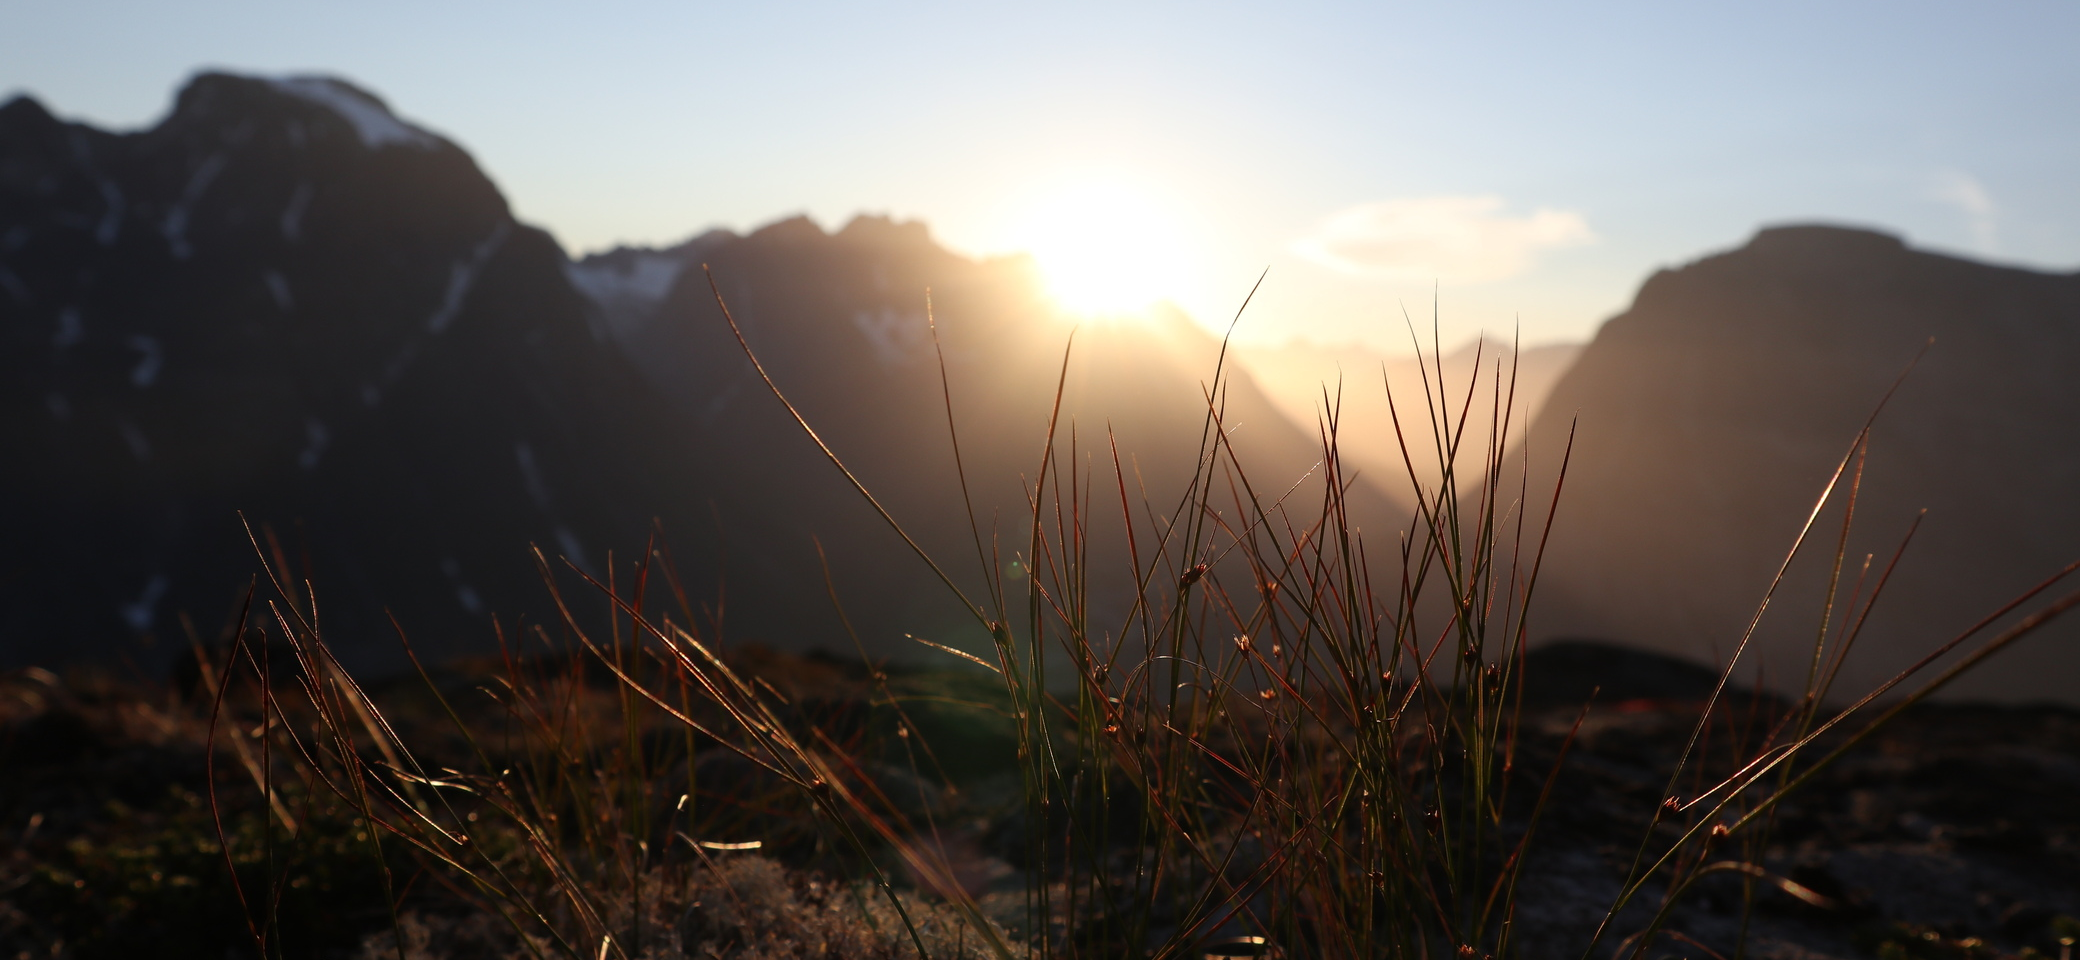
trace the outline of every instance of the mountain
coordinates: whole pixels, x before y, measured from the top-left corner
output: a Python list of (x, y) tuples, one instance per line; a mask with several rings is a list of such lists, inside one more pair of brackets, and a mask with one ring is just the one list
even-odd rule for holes
[(318, 608), (336, 643), (369, 659), (397, 649), (382, 611), (390, 607), (430, 649), (483, 648), (489, 611), (539, 608), (540, 588), (522, 553), (529, 541), (597, 565), (614, 546), (636, 545), (691, 469), (691, 451), (646, 442), (669, 428), (635, 374), (562, 276), (563, 253), (547, 234), (514, 221), (502, 196), (463, 151), (437, 135), (399, 120), (375, 96), (336, 79), (269, 80), (213, 74), (195, 77), (159, 124), (121, 135), (60, 121), (27, 97), (0, 108), (0, 436), (13, 465), (0, 476), (0, 662), (58, 662), (131, 653), (135, 637), (158, 638), (143, 659), (162, 659), (186, 644), (183, 616), (206, 641), (221, 631), (257, 566), (236, 511), (272, 529), (296, 573), (316, 578)]
[[(809, 604), (825, 602), (816, 545), (820, 539), (844, 602), (890, 606), (921, 635), (975, 644), (983, 635), (936, 583), (918, 578), (907, 548), (849, 495), (836, 495), (838, 478), (755, 377), (716, 304), (718, 291), (768, 371), (826, 441), (975, 598), (988, 595), (986, 569), (996, 568), (1013, 588), (1029, 550), (1028, 506), (1060, 383), (1059, 459), (1049, 484), (1075, 483), (1089, 499), (1092, 609), (1123, 613), (1129, 604), (1115, 443), (1132, 513), (1146, 532), (1150, 512), (1168, 517), (1199, 453), (1207, 383), (1221, 359), (1220, 343), (1173, 309), (1142, 318), (1077, 319), (1049, 300), (1029, 258), (970, 261), (935, 244), (922, 224), (865, 216), (830, 234), (806, 219), (785, 220), (742, 237), (710, 233), (672, 250), (619, 250), (572, 264), (575, 285), (597, 292), (604, 323), (684, 417), (696, 448), (731, 459), (716, 515), (726, 551)], [(1231, 357), (1221, 409), (1235, 448), (1259, 489), (1275, 499), (1308, 474), (1321, 458), (1318, 441), (1287, 419)], [(1357, 523), (1390, 537), (1406, 523), (1406, 509), (1383, 488), (1360, 482), (1351, 494)], [(1294, 497), (1302, 512), (1320, 503), (1320, 489), (1304, 483)], [(766, 515), (728, 506), (775, 502), (787, 509)], [(948, 431), (948, 395), (962, 460), (957, 465)], [(929, 310), (947, 364), (943, 388)], [(969, 503), (981, 533), (983, 560), (969, 525)]]
[[(626, 565), (661, 528), (691, 600), (731, 638), (847, 651), (852, 644), (831, 593), (875, 652), (916, 651), (903, 634), (974, 645), (981, 633), (764, 389), (722, 317), (718, 291), (766, 368), (815, 429), (972, 597), (1028, 575), (1028, 508), (1060, 385), (1060, 451), (1044, 480), (1087, 504), (1092, 609), (1123, 612), (1121, 510), (1150, 532), (1167, 522), (1200, 448), (1206, 384), (1224, 363), (1223, 422), (1249, 476), (1219, 476), (1224, 495), (1320, 502), (1309, 377), (1343, 367), (1354, 520), (1380, 546), (1408, 524), (1379, 400), (1346, 351), (1231, 352), (1175, 310), (1134, 318), (1074, 318), (1054, 305), (1027, 258), (965, 259), (937, 245), (923, 225), (863, 216), (834, 232), (797, 217), (743, 235), (713, 230), (670, 248), (626, 248), (572, 261), (549, 235), (520, 223), (466, 152), (343, 80), (204, 75), (150, 129), (116, 134), (60, 120), (26, 97), (0, 106), (0, 432), (11, 459), (0, 489), (0, 664), (171, 659), (189, 636), (218, 637), (258, 566), (238, 512), (316, 593), (318, 614), (352, 663), (395, 665), (390, 613), (433, 653), (488, 649), (492, 620), (538, 622), (549, 607), (528, 544), (597, 572)], [(1997, 267), (1915, 250), (1879, 233), (1802, 226), (1762, 231), (1746, 247), (1660, 274), (1569, 363), (1565, 347), (1524, 353), (1517, 408), (1537, 411), (1507, 471), (1549, 490), (1571, 424), (1580, 428), (1539, 589), (1536, 637), (1606, 639), (1705, 661), (1727, 654), (1836, 460), (1907, 361), (1936, 338), (1877, 424), (1849, 546), (1851, 588), (1865, 553), (1883, 562), (1918, 509), (1930, 509), (1838, 688), (1862, 689), (2080, 554), (2079, 276)], [(1763, 624), (1756, 659), (1778, 687), (1802, 678), (1840, 516), (1829, 512)], [(1958, 687), (1959, 696), (2073, 701), (2080, 626), (2036, 636)], [(1464, 349), (1442, 361), (1455, 392), (1474, 362)], [(1515, 516), (1542, 529), (1546, 501), (1537, 495)], [(1412, 370), (1385, 360), (1400, 405)]]
[[(520, 223), (466, 152), (341, 79), (200, 75), (187, 85), (164, 120), (121, 135), (59, 120), (27, 97), (0, 106), (0, 435), (13, 459), (0, 484), (0, 665), (133, 657), (147, 667), (222, 632), (259, 565), (237, 515), (242, 510), (299, 580), (310, 578), (325, 631), (353, 664), (397, 665), (390, 614), (433, 653), (488, 649), (493, 613), (510, 625), (551, 611), (526, 548), (533, 543), (594, 573), (639, 554), (653, 529), (662, 529), (691, 600), (730, 637), (849, 651), (852, 643), (828, 599), (820, 552), (857, 631), (878, 652), (919, 651), (903, 633), (972, 642), (980, 634), (765, 391), (721, 317), (700, 265), (708, 263), (753, 347), (824, 437), (977, 595), (985, 589), (984, 567), (1023, 576), (1027, 481), (1035, 475), (1070, 337), (1060, 478), (1086, 494), (1115, 490), (1106, 430), (1116, 430), (1134, 510), (1168, 515), (1194, 457), (1219, 344), (1180, 315), (1075, 324), (1050, 302), (1024, 258), (976, 262), (945, 252), (920, 225), (866, 216), (834, 234), (796, 218), (741, 236), (717, 230), (670, 249), (621, 249), (573, 263), (549, 235)], [(1240, 372), (1221, 395), (1227, 424), (1267, 490), (1285, 492), (1320, 455)], [(977, 566), (925, 311), (927, 287), (936, 306), (976, 515), (998, 551)], [(1389, 531), (1403, 511), (1361, 483), (1355, 509)], [(1125, 609), (1126, 599), (1097, 589), (1092, 603)], [(1093, 509), (1116, 518), (1117, 495)]]
[[(1859, 694), (2080, 556), (2080, 303), (2080, 277), (1983, 264), (1909, 248), (1896, 237), (1858, 230), (1804, 226), (1762, 230), (1744, 247), (1654, 275), (1627, 311), (1605, 324), (1552, 391), (1528, 436), (1533, 489), (1550, 491), (1572, 422), (1580, 426), (1539, 588), (1536, 635), (1609, 639), (1712, 662), (1728, 656), (1837, 462), (1902, 370), (1934, 339), (1876, 422), (1855, 514), (1838, 620), (1868, 555), (1876, 555), (1860, 593), (1866, 597), (1919, 510), (1928, 512), (1854, 650), (1836, 695)], [(1744, 677), (1761, 667), (1774, 687), (1802, 687), (1843, 521), (1836, 498), (1764, 619)], [(1958, 683), (1952, 695), (2001, 700), (2080, 700), (2080, 623), (2065, 622), (2023, 642)], [(1544, 503), (1535, 497), (1527, 512), (1534, 529), (1545, 521)]]
[[(1336, 404), (1340, 447), (1346, 461), (1381, 483), (1398, 489), (1406, 485), (1411, 460), (1421, 483), (1432, 488), (1441, 480), (1432, 416), (1433, 399), (1456, 420), (1464, 415), (1468, 427), (1459, 438), (1455, 472), (1469, 490), (1487, 462), (1490, 427), (1495, 421), (1498, 402), (1509, 411), (1510, 426), (1504, 433), (1504, 446), (1513, 446), (1579, 352), (1579, 344), (1559, 343), (1518, 348), (1492, 338), (1480, 338), (1439, 356), (1426, 350), (1422, 356), (1390, 355), (1356, 344), (1329, 346), (1296, 340), (1277, 346), (1251, 345), (1239, 347), (1236, 355), (1282, 412), (1305, 427), (1314, 425), (1328, 404)], [(1480, 371), (1478, 387), (1468, 403), (1477, 365)], [(1410, 458), (1404, 461), (1402, 443), (1406, 442)], [(1503, 395), (1497, 397), (1498, 376)]]

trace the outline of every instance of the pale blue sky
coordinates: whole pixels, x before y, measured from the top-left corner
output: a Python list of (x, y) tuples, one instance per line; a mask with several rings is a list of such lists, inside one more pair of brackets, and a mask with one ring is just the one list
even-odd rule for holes
[[(1062, 182), (1098, 176), (1147, 193), (1186, 253), (1167, 292), (1204, 320), (1228, 311), (1265, 265), (1272, 273), (1245, 335), (1403, 343), (1398, 305), (1427, 316), (1435, 278), (1448, 339), (1521, 321), (1527, 341), (1584, 338), (1655, 268), (1739, 243), (1759, 224), (1811, 219), (1886, 226), (1922, 246), (2065, 270), (2080, 266), (2080, 12), (2076, 3), (1900, 3), (1263, 5), (1143, 4), (906, 5), (376, 2), (0, 3), (0, 92), (31, 92), (60, 115), (125, 128), (151, 123), (184, 77), (200, 68), (341, 74), (385, 96), (400, 113), (467, 146), (527, 218), (580, 252), (623, 242), (670, 242), (714, 225), (745, 229), (801, 211), (834, 228), (859, 210), (922, 218), (954, 249), (988, 255), (1027, 246), (1027, 210)], [(1299, 253), (1337, 214), (1370, 205), (1336, 221), (1347, 256)], [(1474, 246), (1438, 252), (1457, 235)]]

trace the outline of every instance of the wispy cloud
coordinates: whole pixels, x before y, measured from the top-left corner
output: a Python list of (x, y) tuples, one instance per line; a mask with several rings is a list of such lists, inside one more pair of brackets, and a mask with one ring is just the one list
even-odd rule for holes
[(1990, 254), (1998, 252), (1996, 228), (1996, 206), (1989, 192), (1981, 181), (1967, 173), (1952, 170), (1940, 174), (1930, 193), (1933, 199), (1951, 206), (1963, 214), (1974, 245), (1982, 252)]
[(1540, 208), (1527, 215), (1509, 215), (1502, 197), (1489, 195), (1403, 198), (1354, 206), (1329, 217), (1310, 235), (1292, 244), (1295, 255), (1342, 271), (1399, 280), (1471, 283), (1504, 279), (1526, 271), (1542, 251), (1590, 243), (1597, 239), (1582, 216), (1576, 212)]

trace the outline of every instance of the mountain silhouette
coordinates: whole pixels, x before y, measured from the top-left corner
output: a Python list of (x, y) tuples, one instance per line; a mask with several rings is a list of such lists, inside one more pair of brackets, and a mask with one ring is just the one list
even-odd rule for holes
[[(797, 596), (821, 603), (825, 559), (844, 602), (893, 605), (913, 632), (943, 642), (984, 645), (984, 633), (939, 584), (915, 576), (909, 549), (850, 496), (834, 494), (838, 479), (757, 378), (720, 313), (718, 291), (764, 366), (827, 443), (977, 602), (989, 595), (991, 569), (1011, 588), (1031, 557), (1030, 506), (1052, 422), (1059, 451), (1045, 484), (1074, 486), (1085, 498), (1092, 610), (1123, 615), (1133, 599), (1121, 510), (1144, 528), (1172, 512), (1200, 455), (1207, 385), (1222, 360), (1220, 343), (1174, 309), (1143, 318), (1076, 321), (1051, 302), (1027, 257), (971, 261), (934, 244), (923, 225), (863, 215), (833, 234), (797, 217), (740, 237), (712, 232), (672, 250), (619, 250), (572, 265), (578, 287), (597, 291), (604, 319), (659, 391), (671, 398), (697, 448), (730, 464), (716, 479), (724, 503), (783, 506), (761, 513), (724, 508), (717, 515), (724, 550)], [(1265, 502), (1290, 494), (1296, 515), (1320, 508), (1320, 444), (1281, 413), (1230, 356), (1219, 406), (1235, 452)], [(1407, 523), (1405, 508), (1383, 488), (1359, 482), (1351, 494), (1354, 523), (1391, 537)], [(949, 403), (962, 461), (956, 464), (948, 420)]]
[[(1115, 494), (1094, 509), (1119, 514), (1107, 429), (1116, 431), (1136, 516), (1169, 512), (1198, 452), (1219, 343), (1182, 317), (1085, 324), (1076, 335), (1022, 258), (973, 262), (938, 248), (921, 225), (864, 217), (834, 234), (796, 218), (742, 236), (714, 231), (672, 249), (623, 249), (572, 263), (549, 235), (514, 220), (504, 199), (464, 151), (341, 79), (200, 75), (161, 122), (121, 135), (61, 121), (27, 97), (0, 106), (0, 433), (15, 466), (0, 477), (0, 664), (169, 659), (194, 635), (208, 643), (223, 633), (260, 566), (239, 512), (286, 573), (351, 664), (397, 665), (391, 615), (434, 654), (490, 649), (494, 613), (510, 627), (552, 612), (527, 547), (604, 574), (610, 554), (623, 575), (660, 528), (698, 620), (731, 636), (796, 647), (852, 648), (825, 588), (824, 563), (858, 634), (878, 652), (920, 651), (904, 633), (970, 643), (982, 634), (765, 391), (723, 320), (700, 264), (708, 263), (751, 344), (825, 439), (978, 597), (995, 573), (1020, 577), (1028, 562), (1027, 483), (1036, 479), (1065, 354), (1070, 357), (1057, 472), (1087, 497), (1102, 479)], [(1217, 400), (1266, 489), (1284, 492), (1320, 458), (1315, 446), (1238, 373)], [(978, 561), (950, 441), (925, 295), (934, 297), (986, 558)], [(1389, 497), (1361, 487), (1358, 510), (1389, 529), (1398, 513)]]
[[(433, 654), (490, 649), (493, 615), (519, 626), (552, 612), (528, 547), (592, 573), (624, 575), (660, 529), (697, 621), (725, 636), (790, 647), (919, 654), (905, 634), (976, 648), (985, 633), (766, 391), (724, 318), (717, 294), (770, 374), (818, 435), (978, 603), (1061, 558), (1032, 551), (1030, 498), (1073, 497), (1092, 570), (1083, 598), (1101, 626), (1131, 605), (1122, 517), (1153, 533), (1167, 525), (1203, 451), (1209, 404), (1246, 472), (1215, 471), (1225, 510), (1251, 498), (1309, 515), (1323, 496), (1314, 423), (1266, 394), (1218, 340), (1173, 309), (1135, 318), (1072, 318), (1049, 298), (1029, 258), (966, 259), (937, 245), (923, 225), (864, 215), (832, 233), (805, 218), (571, 260), (548, 234), (520, 223), (465, 151), (340, 79), (202, 75), (150, 129), (117, 134), (59, 120), (27, 97), (0, 106), (0, 426), (11, 460), (0, 484), (0, 664), (159, 660), (221, 635), (260, 566), (239, 513), (294, 579), (288, 586), (354, 664), (396, 665), (391, 616)], [(1564, 349), (1525, 357), (1536, 418), (1504, 473), (1549, 491), (1570, 430), (1579, 428), (1551, 547), (1543, 561), (1533, 636), (1607, 639), (1706, 662), (1727, 657), (1829, 473), (1902, 368), (1935, 338), (1875, 426), (1835, 615), (1868, 592), (1916, 512), (1930, 510), (1868, 623), (1837, 693), (1864, 689), (2080, 554), (2080, 408), (2069, 372), (2080, 359), (2080, 277), (1970, 263), (1864, 231), (1799, 226), (1761, 231), (1746, 247), (1656, 275), (1569, 367)], [(1842, 518), (1826, 512), (1771, 607), (1746, 666), (1780, 689), (1803, 679)], [(2030, 640), (1956, 688), (1962, 696), (2072, 700), (2080, 630), (2067, 625)], [(1377, 549), (1410, 523), (1390, 460), (1354, 454), (1350, 516)], [(1542, 530), (1542, 494), (1510, 515)], [(1379, 434), (1377, 410), (1357, 406), (1350, 426)], [(1316, 353), (1258, 361), (1322, 367)], [(1455, 384), (1471, 360), (1445, 361)]]
[(548, 235), (514, 221), (503, 198), (459, 147), (395, 118), (377, 98), (337, 79), (266, 80), (211, 74), (193, 79), (166, 118), (145, 131), (118, 135), (59, 121), (26, 97), (0, 107), (0, 328), (9, 341), (0, 364), (0, 421), (14, 465), (0, 481), (0, 524), (8, 547), (0, 580), (0, 658), (13, 662), (105, 658), (147, 635), (161, 657), (186, 644), (182, 615), (207, 640), (232, 616), (258, 563), (236, 511), (274, 533), (294, 576), (313, 576), (327, 633), (349, 653), (397, 649), (382, 609), (393, 608), (431, 650), (485, 645), (488, 611), (523, 608), (541, 593), (522, 551), (529, 542), (593, 565), (614, 545), (637, 545), (689, 455), (643, 442), (666, 428), (637, 378), (561, 275), (562, 252)]
[[(1869, 689), (2080, 556), (2080, 321), (2080, 276), (2002, 267), (1911, 249), (1891, 235), (1823, 226), (1764, 229), (1744, 247), (1652, 276), (1627, 311), (1605, 324), (1552, 391), (1527, 438), (1533, 491), (1550, 491), (1571, 428), (1578, 431), (1539, 586), (1534, 636), (1599, 637), (1715, 663), (1728, 658), (1832, 472), (1894, 381), (1928, 345), (1873, 428), (1833, 617), (1837, 623), (1874, 588), (1920, 509), (1929, 512), (1885, 587), (1833, 693), (1844, 698)], [(1741, 678), (1799, 690), (1810, 667), (1851, 475), (1817, 524), (1742, 661)], [(2012, 701), (2080, 699), (2080, 625), (2067, 621), (2028, 639), (1957, 683), (1951, 695)], [(1525, 507), (1533, 531), (1545, 521), (1541, 495)]]

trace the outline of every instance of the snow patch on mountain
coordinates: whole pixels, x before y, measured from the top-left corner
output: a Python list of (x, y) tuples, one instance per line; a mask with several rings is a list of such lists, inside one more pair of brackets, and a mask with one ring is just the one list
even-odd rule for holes
[(134, 335), (128, 339), (128, 346), (139, 354), (139, 359), (131, 373), (132, 386), (142, 389), (152, 386), (160, 373), (163, 363), (163, 353), (159, 341), (154, 337), (142, 335)]
[(591, 572), (592, 568), (587, 559), (583, 545), (573, 530), (559, 523), (554, 530), (554, 535), (563, 557), (582, 571)]
[(920, 312), (885, 305), (877, 309), (860, 309), (851, 317), (854, 325), (870, 345), (877, 359), (886, 367), (901, 366), (924, 355), (930, 346), (928, 319)]
[(302, 220), (313, 194), (312, 185), (307, 182), (300, 182), (288, 202), (280, 218), (279, 227), (284, 239), (294, 242), (300, 239)]
[(191, 175), (180, 198), (168, 211), (162, 223), (161, 230), (175, 259), (185, 260), (192, 256), (193, 250), (186, 235), (193, 207), (228, 163), (225, 153), (219, 151), (205, 158)]
[(516, 460), (521, 473), (524, 485), (530, 497), (538, 507), (547, 510), (551, 505), (551, 496), (548, 485), (540, 468), (530, 444), (523, 440), (515, 443)]
[(337, 79), (311, 76), (297, 76), (269, 80), (275, 88), (285, 93), (325, 107), (353, 126), (364, 147), (373, 150), (394, 146), (433, 149), (440, 145), (440, 138), (401, 121), (379, 100)]
[(291, 312), (294, 306), (293, 294), (287, 278), (277, 270), (268, 270), (264, 276), (264, 281), (271, 296), (279, 309), (284, 313)]
[(152, 450), (150, 442), (135, 424), (127, 420), (118, 423), (118, 432), (128, 448), (139, 463), (147, 463), (151, 460)]
[(595, 257), (565, 264), (565, 272), (573, 287), (595, 304), (606, 319), (611, 333), (618, 339), (634, 331), (662, 302), (688, 264), (684, 258), (667, 252), (643, 251), (634, 255), (620, 258)]
[(451, 265), (450, 277), (439, 308), (429, 317), (428, 326), (431, 333), (441, 334), (459, 314), (480, 270), (509, 236), (511, 225), (508, 221), (500, 221), (487, 238), (475, 246), (468, 258), (456, 261)]
[(476, 615), (483, 613), (483, 604), (481, 596), (462, 578), (459, 564), (452, 556), (441, 560), (440, 567), (442, 571), (456, 587), (458, 602), (468, 614)]
[(712, 229), (671, 248), (620, 247), (564, 263), (564, 272), (571, 285), (594, 305), (594, 313), (613, 339), (624, 341), (648, 324), (687, 270), (696, 267), (710, 251), (738, 237), (728, 230)]
[(99, 188), (104, 200), (105, 208), (103, 216), (96, 228), (95, 235), (97, 242), (104, 247), (112, 246), (117, 238), (119, 233), (125, 208), (125, 202), (122, 192), (114, 182), (104, 179), (99, 182)]
[(80, 343), (85, 337), (85, 330), (80, 311), (76, 306), (67, 306), (58, 314), (57, 329), (52, 338), (53, 347), (61, 351)]
[(155, 572), (149, 578), (136, 600), (121, 605), (119, 611), (122, 618), (133, 629), (140, 632), (147, 630), (152, 625), (159, 605), (169, 585), (167, 577), (162, 573)]
[(309, 417), (305, 422), (306, 442), (305, 448), (298, 454), (298, 465), (305, 470), (314, 469), (330, 441), (330, 433), (323, 422), (314, 417)]

